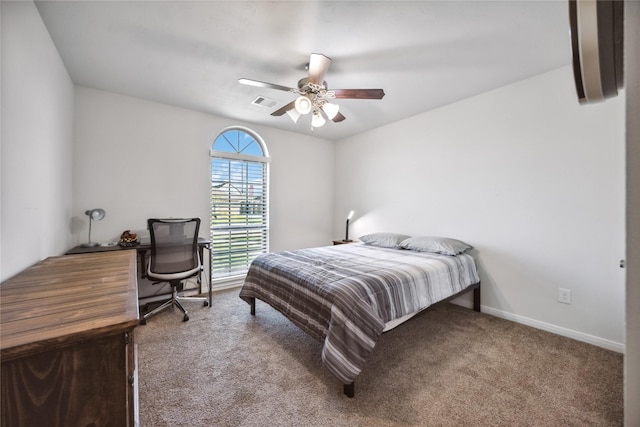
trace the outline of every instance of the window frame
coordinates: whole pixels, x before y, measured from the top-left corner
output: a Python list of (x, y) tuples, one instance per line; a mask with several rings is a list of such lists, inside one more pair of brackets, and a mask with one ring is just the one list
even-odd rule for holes
[[(270, 164), (271, 158), (264, 140), (254, 131), (248, 128), (240, 126), (231, 126), (221, 130), (213, 140), (209, 153), (210, 159), (210, 198), (209, 206), (210, 210), (209, 223), (209, 235), (211, 239), (212, 251), (215, 243), (214, 238), (213, 214), (214, 206), (212, 197), (213, 189), (213, 167), (212, 163), (215, 158), (224, 160), (257, 163), (262, 163), (265, 189), (264, 192), (266, 201), (262, 205), (267, 212), (262, 215), (265, 217), (264, 224), (265, 237), (261, 253), (269, 253), (270, 227), (270, 202), (269, 198), (270, 192)], [(262, 151), (263, 156), (250, 155), (229, 151), (214, 150), (213, 146), (220, 136), (231, 131), (236, 131), (245, 133), (254, 140)], [(223, 288), (225, 283), (230, 282), (235, 282), (246, 275), (246, 271), (221, 277), (214, 277), (214, 270), (213, 265), (215, 256), (215, 252), (212, 257), (212, 263), (209, 267), (211, 279), (211, 286), (214, 288)], [(256, 228), (255, 226), (247, 225), (247, 230)]]

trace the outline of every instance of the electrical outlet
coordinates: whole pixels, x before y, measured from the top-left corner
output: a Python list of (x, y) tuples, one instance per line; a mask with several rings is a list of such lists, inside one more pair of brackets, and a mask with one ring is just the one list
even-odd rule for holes
[(569, 289), (563, 288), (559, 288), (558, 291), (558, 302), (566, 304), (571, 304), (571, 290)]

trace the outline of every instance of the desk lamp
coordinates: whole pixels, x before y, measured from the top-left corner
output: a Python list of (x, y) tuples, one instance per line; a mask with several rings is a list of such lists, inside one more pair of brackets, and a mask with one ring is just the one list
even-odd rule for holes
[(90, 219), (89, 226), (88, 242), (81, 245), (83, 247), (95, 247), (99, 245), (99, 243), (91, 243), (91, 231), (92, 219), (97, 221), (101, 220), (105, 217), (106, 213), (104, 209), (94, 209), (85, 211), (85, 214), (89, 216)]
[(350, 220), (353, 216), (354, 214), (354, 210), (350, 211), (346, 220), (346, 233), (344, 241), (346, 242), (350, 242), (352, 240), (349, 240), (349, 224)]

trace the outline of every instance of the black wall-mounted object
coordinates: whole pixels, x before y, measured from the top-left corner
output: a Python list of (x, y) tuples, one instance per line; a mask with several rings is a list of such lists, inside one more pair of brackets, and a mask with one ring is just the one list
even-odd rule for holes
[(624, 0), (569, 0), (569, 11), (574, 78), (579, 102), (583, 104), (598, 102), (618, 95), (618, 90), (624, 87), (623, 64), (623, 29)]

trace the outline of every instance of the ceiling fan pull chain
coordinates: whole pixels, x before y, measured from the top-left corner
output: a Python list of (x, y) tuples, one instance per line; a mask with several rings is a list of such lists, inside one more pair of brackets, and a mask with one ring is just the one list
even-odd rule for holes
[(327, 89), (322, 85), (317, 84), (310, 82), (307, 84), (312, 92), (317, 92), (322, 91)]

